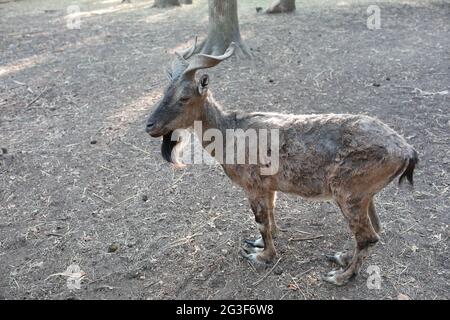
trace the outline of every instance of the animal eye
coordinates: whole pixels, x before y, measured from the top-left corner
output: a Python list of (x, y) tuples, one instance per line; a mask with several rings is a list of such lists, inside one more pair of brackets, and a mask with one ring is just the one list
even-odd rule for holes
[(181, 97), (180, 100), (180, 102), (184, 103), (189, 101), (190, 97)]

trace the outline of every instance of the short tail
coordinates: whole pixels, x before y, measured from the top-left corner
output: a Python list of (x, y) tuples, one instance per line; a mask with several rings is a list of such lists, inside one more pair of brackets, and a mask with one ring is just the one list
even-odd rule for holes
[(418, 158), (418, 154), (414, 149), (413, 151), (413, 155), (412, 157), (408, 159), (408, 164), (405, 170), (402, 174), (399, 179), (399, 184), (402, 184), (403, 180), (404, 182), (405, 177), (412, 186), (413, 184), (413, 175), (415, 167), (419, 160)]

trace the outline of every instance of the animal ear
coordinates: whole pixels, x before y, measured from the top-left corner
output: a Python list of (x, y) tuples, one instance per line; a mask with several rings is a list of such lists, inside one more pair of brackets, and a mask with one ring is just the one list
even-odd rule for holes
[(203, 95), (207, 91), (209, 83), (209, 79), (208, 75), (204, 74), (205, 75), (202, 75), (199, 81), (198, 87), (198, 91), (200, 95)]

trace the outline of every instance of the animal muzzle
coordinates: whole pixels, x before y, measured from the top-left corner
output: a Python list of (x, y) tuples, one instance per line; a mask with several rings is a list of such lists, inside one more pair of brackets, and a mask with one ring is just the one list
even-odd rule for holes
[(155, 122), (150, 119), (149, 119), (146, 124), (146, 129), (145, 129), (148, 134), (153, 137), (159, 137), (163, 135), (164, 133), (159, 126), (157, 126)]

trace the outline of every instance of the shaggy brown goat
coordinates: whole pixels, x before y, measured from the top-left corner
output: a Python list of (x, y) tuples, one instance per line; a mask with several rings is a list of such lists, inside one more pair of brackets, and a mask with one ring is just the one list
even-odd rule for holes
[(196, 82), (195, 75), (197, 70), (214, 66), (233, 54), (233, 44), (223, 56), (194, 55), (188, 63), (187, 59), (194, 53), (195, 43), (192, 48), (177, 56), (169, 74), (171, 81), (158, 105), (148, 119), (146, 130), (153, 138), (163, 136), (162, 153), (166, 160), (174, 162), (174, 149), (178, 141), (170, 141), (174, 130), (192, 127), (195, 121), (202, 121), (203, 131), (213, 128), (220, 130), (225, 138), (227, 129), (279, 129), (279, 170), (271, 175), (262, 175), (260, 169), (268, 163), (246, 164), (222, 164), (224, 170), (231, 180), (245, 189), (261, 235), (258, 240), (248, 242), (243, 255), (254, 263), (266, 263), (272, 261), (276, 254), (273, 239), (278, 230), (274, 218), (276, 191), (296, 194), (306, 198), (334, 200), (342, 211), (356, 240), (354, 252), (340, 252), (326, 257), (343, 268), (331, 271), (323, 280), (339, 285), (346, 284), (351, 277), (359, 272), (363, 260), (367, 257), (369, 248), (379, 241), (380, 222), (373, 203), (373, 196), (400, 174), (400, 183), (405, 177), (413, 184), (413, 171), (418, 160), (417, 152), (400, 135), (378, 120), (364, 115), (332, 114), (310, 115), (288, 115), (273, 113), (260, 113), (226, 112), (216, 103), (208, 89), (208, 76), (204, 75)]

